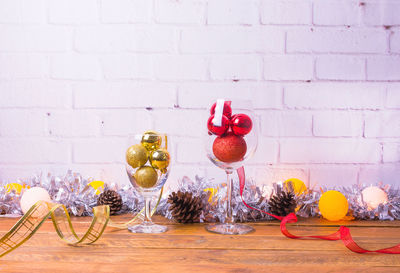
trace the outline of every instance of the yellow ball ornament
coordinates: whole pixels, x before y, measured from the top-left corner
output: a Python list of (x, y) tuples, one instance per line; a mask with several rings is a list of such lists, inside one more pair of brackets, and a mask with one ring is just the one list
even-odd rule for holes
[(133, 176), (135, 180), (137, 185), (143, 188), (150, 188), (155, 186), (157, 182), (158, 178), (157, 172), (151, 167), (149, 166), (143, 166), (138, 169)]
[(330, 190), (322, 194), (320, 198), (318, 206), (322, 216), (330, 221), (338, 221), (344, 218), (348, 211), (348, 202), (346, 198), (343, 194), (339, 192), (334, 190)]
[(153, 131), (147, 131), (143, 134), (141, 142), (144, 147), (149, 151), (153, 151), (158, 149), (161, 145), (162, 141), (162, 138), (157, 132)]
[(299, 179), (295, 178), (290, 178), (284, 182), (285, 187), (288, 191), (290, 189), (289, 185), (290, 181), (293, 187), (294, 192), (296, 195), (300, 195), (306, 192), (307, 188), (304, 182)]
[(16, 194), (20, 194), (23, 188), (26, 188), (20, 184), (16, 183), (10, 183), (4, 186), (5, 190), (6, 188), (6, 193), (11, 193), (12, 190), (14, 190)]
[(169, 152), (165, 149), (158, 149), (151, 153), (150, 160), (151, 164), (153, 168), (158, 169), (162, 172), (166, 172), (168, 165), (169, 167), (170, 160), (170, 156)]
[(147, 162), (148, 158), (148, 153), (145, 147), (144, 148), (141, 144), (137, 144), (130, 147), (129, 147), (126, 153), (126, 160), (129, 165), (134, 168), (140, 167), (144, 165)]
[(101, 193), (104, 189), (104, 182), (102, 181), (93, 181), (88, 184), (88, 185), (92, 187), (92, 188), (96, 190), (95, 194), (97, 195), (101, 194)]

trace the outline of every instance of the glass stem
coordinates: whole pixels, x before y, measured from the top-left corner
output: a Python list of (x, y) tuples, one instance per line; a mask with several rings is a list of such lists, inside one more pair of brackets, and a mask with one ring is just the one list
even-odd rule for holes
[(232, 171), (231, 170), (227, 170), (226, 172), (227, 176), (227, 189), (226, 208), (226, 216), (225, 223), (234, 223), (234, 221), (232, 213), (232, 202), (231, 204), (232, 198), (232, 194), (233, 182), (231, 178)]
[(145, 206), (145, 213), (144, 217), (143, 224), (147, 225), (151, 225), (152, 224), (151, 215), (151, 196), (144, 196)]

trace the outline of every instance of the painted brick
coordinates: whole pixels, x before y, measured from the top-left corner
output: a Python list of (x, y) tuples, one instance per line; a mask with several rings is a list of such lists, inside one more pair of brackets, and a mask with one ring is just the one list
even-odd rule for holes
[(388, 143), (384, 143), (383, 146), (383, 162), (387, 163), (388, 162), (400, 162), (400, 143), (390, 142)]
[(45, 0), (0, 0), (0, 23), (33, 23), (31, 24), (41, 23), (45, 22), (46, 18), (46, 11)]
[(397, 179), (400, 175), (400, 170), (397, 165), (384, 164), (383, 165), (373, 166), (366, 166), (362, 168), (361, 169), (359, 175), (359, 183), (368, 186), (372, 185), (376, 185), (377, 183), (381, 182), (384, 184), (388, 184), (397, 185), (392, 181), (398, 181)]
[(207, 24), (212, 25), (238, 24), (241, 25), (253, 25), (259, 23), (258, 6), (257, 1), (251, 0), (224, 0), (220, 1), (211, 1), (208, 3)]
[(330, 55), (328, 56), (320, 56), (316, 58), (316, 64), (315, 62), (316, 70), (316, 76), (318, 79), (333, 80), (365, 80), (365, 58), (344, 56), (334, 56)]
[[(179, 87), (179, 107), (186, 108), (200, 108), (204, 109), (210, 105), (212, 101), (214, 101), (219, 98), (228, 98), (234, 100), (246, 98), (246, 99), (251, 100), (255, 109), (278, 109), (282, 108), (282, 89), (279, 84), (263, 83), (254, 83), (242, 82), (227, 83), (197, 83), (181, 84)], [(201, 96), (197, 96), (197, 94), (201, 94)]]
[(146, 110), (133, 110), (131, 109), (127, 110), (111, 109), (103, 112), (99, 114), (102, 120), (103, 134), (107, 136), (124, 136), (135, 134), (139, 134), (151, 128), (152, 124), (152, 120), (151, 113)]
[(2, 138), (0, 141), (0, 163), (11, 164), (9, 163), (21, 164), (32, 163), (36, 164), (41, 163), (62, 163), (69, 162), (70, 158), (70, 145), (64, 141), (60, 140), (46, 139), (26, 139)]
[(284, 31), (275, 28), (267, 27), (254, 27), (250, 28), (244, 27), (237, 27), (221, 28), (209, 27), (207, 28), (196, 28), (183, 30), (181, 36), (180, 50), (185, 53), (235, 53), (274, 52), (279, 53), (284, 51)]
[(49, 19), (50, 23), (59, 24), (73, 24), (80, 25), (78, 24), (99, 23), (99, 14), (97, 2), (96, 0), (53, 0), (48, 3), (49, 15)]
[(80, 55), (58, 55), (52, 57), (50, 61), (50, 66), (51, 74), (52, 78), (57, 79), (87, 80), (94, 79), (99, 79), (102, 75), (101, 67), (99, 61), (96, 57), (92, 56)]
[(184, 1), (166, 0), (155, 0), (155, 18), (156, 22), (160, 23), (181, 24), (199, 24), (204, 23), (205, 19), (205, 4), (203, 1), (191, 0)]
[(2, 37), (2, 41), (0, 44), (0, 51), (25, 52), (27, 51), (60, 52), (70, 49), (70, 42), (72, 38), (72, 31), (64, 27), (49, 27), (35, 26), (31, 27), (23, 26), (0, 26), (0, 37)]
[(400, 56), (379, 56), (374, 57), (367, 57), (367, 80), (377, 80), (392, 81), (390, 80), (396, 81), (400, 80)]
[(100, 131), (100, 127), (101, 121), (99, 116), (94, 113), (82, 110), (76, 110), (72, 111), (53, 111), (49, 112), (48, 125), (48, 134), (53, 136), (66, 137), (73, 137), (77, 136), (84, 137), (95, 137), (99, 135)]
[(328, 112), (317, 112), (313, 114), (313, 130), (314, 136), (335, 137), (339, 137), (362, 136), (363, 130), (363, 118), (362, 113), (357, 112), (341, 111), (330, 111)]
[(380, 144), (373, 141), (363, 141), (359, 139), (351, 139), (347, 140), (341, 139), (289, 139), (280, 141), (280, 156), (281, 162), (288, 163), (379, 163), (381, 159), (381, 148)]
[(27, 110), (8, 110), (0, 110), (0, 135), (3, 136), (17, 137), (32, 136), (45, 136), (46, 132), (45, 130), (46, 126), (46, 116), (45, 112), (41, 111)]
[(97, 27), (99, 26), (82, 27), (77, 29), (75, 37), (75, 47), (78, 51), (85, 52), (119, 52), (123, 51), (144, 52), (169, 52), (174, 50), (176, 37), (173, 29), (166, 27), (138, 27), (115, 25), (113, 26), (107, 26)]
[(388, 108), (393, 108), (400, 109), (400, 84), (394, 84), (396, 85), (391, 85), (389, 86), (387, 91), (386, 106)]
[(73, 162), (76, 163), (125, 163), (125, 154), (126, 150), (129, 146), (129, 143), (127, 143), (126, 138), (119, 139), (97, 138), (98, 139), (77, 140), (73, 142)]
[(310, 168), (310, 184), (314, 186), (314, 189), (318, 189), (320, 187), (326, 186), (330, 187), (337, 186), (346, 186), (356, 184), (358, 183), (358, 166), (319, 166)]
[(156, 78), (162, 80), (205, 80), (207, 72), (207, 63), (204, 57), (199, 56), (167, 55), (155, 57), (155, 68), (154, 66)]
[(299, 1), (291, 0), (287, 1), (263, 0), (261, 3), (261, 22), (264, 24), (271, 24), (294, 25), (311, 24), (312, 14), (312, 9), (310, 1)]
[(380, 85), (360, 83), (312, 83), (310, 84), (293, 84), (285, 86), (284, 95), (284, 102), (287, 107), (292, 108), (321, 109), (376, 109), (383, 108), (385, 101), (385, 92), (384, 87)]
[(259, 57), (250, 55), (245, 55), (243, 56), (223, 56), (215, 57), (211, 58), (210, 63), (210, 77), (213, 79), (222, 80), (239, 79), (250, 80), (254, 80), (259, 79), (260, 75), (259, 69), (261, 61)]
[(254, 156), (249, 159), (248, 164), (268, 164), (277, 163), (277, 161), (279, 150), (279, 143), (275, 140), (274, 140), (267, 138), (260, 137), (258, 140), (258, 144), (257, 149), (254, 154)]
[(175, 109), (173, 110), (161, 110), (153, 111), (154, 128), (159, 131), (180, 136), (199, 137), (207, 133), (207, 129), (206, 125), (208, 116), (206, 116), (204, 111), (194, 111), (179, 109)]
[(1, 98), (0, 103), (0, 108), (10, 108), (14, 107), (21, 108), (51, 108), (66, 108), (71, 107), (72, 94), (70, 84), (59, 81), (51, 81), (38, 79), (36, 80), (0, 81)]
[(396, 53), (400, 53), (400, 31), (396, 31), (398, 32), (394, 32), (390, 37), (390, 51)]
[(290, 55), (284, 55), (274, 56), (270, 56), (264, 57), (264, 78), (267, 80), (302, 80), (304, 81), (313, 79), (313, 58), (310, 56), (301, 55), (296, 56)]
[(110, 79), (153, 79), (153, 60), (152, 56), (146, 55), (117, 54), (119, 55), (109, 55), (101, 57), (100, 59), (105, 78)]
[(100, 13), (102, 22), (109, 23), (145, 23), (150, 22), (151, 18), (152, 6), (152, 1), (134, 0), (102, 0), (101, 3)]
[(363, 7), (362, 11), (363, 15), (363, 21), (366, 25), (379, 26), (383, 25), (384, 26), (400, 25), (400, 18), (398, 12), (400, 9), (400, 4), (396, 1), (377, 1), (375, 2), (371, 1), (367, 1)]
[(44, 78), (48, 73), (48, 60), (46, 56), (37, 54), (0, 54), (0, 79), (20, 79), (22, 78), (27, 79)]
[(290, 136), (312, 136), (312, 117), (311, 113), (296, 111), (285, 112), (281, 111), (265, 111), (261, 117), (261, 128), (263, 136), (279, 136), (283, 137)]
[(286, 47), (288, 52), (303, 52), (338, 53), (385, 53), (387, 50), (386, 34), (384, 30), (372, 29), (340, 29), (314, 28), (313, 27), (306, 29), (289, 30), (287, 33), (287, 42)]
[(365, 137), (400, 137), (400, 111), (383, 111), (381, 112), (374, 112), (366, 113), (365, 120)]
[(183, 164), (181, 163), (189, 164), (187, 163), (198, 164), (204, 164), (210, 162), (207, 157), (206, 154), (205, 147), (202, 140), (195, 138), (197, 139), (192, 138), (194, 139), (186, 139), (177, 143), (177, 150), (176, 152), (177, 162)]
[(89, 82), (87, 83), (78, 83), (73, 86), (74, 96), (74, 105), (78, 108), (134, 108), (157, 107), (167, 107), (172, 108), (176, 102), (175, 93), (175, 89), (173, 85), (162, 83), (130, 83), (118, 82), (114, 83), (108, 82)]
[(347, 26), (358, 25), (360, 20), (360, 15), (361, 9), (358, 2), (354, 1), (338, 0), (330, 0), (326, 1), (315, 1), (313, 5), (313, 23), (317, 25), (330, 26)]

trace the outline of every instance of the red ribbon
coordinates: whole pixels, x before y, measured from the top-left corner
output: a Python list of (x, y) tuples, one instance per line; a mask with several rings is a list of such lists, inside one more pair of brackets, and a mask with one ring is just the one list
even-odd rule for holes
[(237, 169), (240, 186), (240, 194), (242, 201), (246, 207), (255, 210), (262, 212), (271, 216), (276, 219), (281, 221), (280, 226), (281, 232), (287, 237), (293, 239), (318, 239), (335, 241), (340, 239), (348, 249), (354, 252), (359, 253), (373, 253), (396, 254), (400, 254), (400, 244), (392, 247), (382, 249), (374, 250), (368, 250), (361, 247), (354, 241), (351, 235), (349, 227), (341, 226), (338, 231), (329, 235), (321, 236), (296, 236), (289, 232), (286, 226), (287, 223), (296, 223), (298, 220), (295, 214), (291, 213), (284, 217), (271, 214), (267, 212), (250, 206), (244, 201), (243, 196), (243, 192), (245, 185), (245, 174), (244, 167)]

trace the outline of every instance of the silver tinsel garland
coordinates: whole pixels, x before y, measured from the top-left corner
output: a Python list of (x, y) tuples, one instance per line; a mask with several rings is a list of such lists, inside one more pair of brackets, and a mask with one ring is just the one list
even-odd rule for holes
[[(26, 188), (38, 186), (46, 189), (54, 202), (64, 204), (73, 216), (87, 216), (92, 215), (92, 209), (97, 203), (98, 196), (95, 189), (88, 185), (92, 180), (70, 170), (63, 176), (56, 176), (49, 174), (45, 176), (37, 175), (25, 180), (19, 179), (17, 183), (26, 186), (19, 195), (14, 190), (7, 192), (7, 183), (0, 182), (0, 214), (22, 215), (19, 202)], [(323, 191), (334, 189), (340, 191), (345, 195), (349, 203), (349, 215), (361, 220), (400, 220), (400, 190), (388, 186), (384, 187), (380, 186), (388, 194), (388, 202), (380, 205), (375, 209), (369, 210), (362, 198), (362, 191), (367, 185), (353, 185), (346, 187), (323, 188), (319, 191), (310, 189), (306, 193), (296, 196), (297, 209), (296, 214), (301, 217), (319, 217), (318, 202)], [(179, 181), (178, 190), (186, 192), (190, 192), (195, 196), (201, 196), (206, 201), (200, 220), (204, 222), (225, 221), (226, 193), (227, 188), (225, 184), (218, 185), (214, 180), (196, 176), (194, 181), (185, 176)], [(270, 185), (259, 186), (251, 179), (246, 182), (243, 197), (250, 206), (269, 212), (268, 200), (271, 196), (285, 190), (281, 182)], [(234, 181), (232, 196), (233, 215), (236, 221), (241, 222), (272, 220), (273, 218), (263, 213), (247, 208), (242, 202), (239, 191), (239, 181)], [(130, 185), (119, 186), (115, 184), (106, 185), (104, 189), (111, 189), (116, 191), (122, 196), (123, 208), (117, 213), (120, 214), (139, 211), (143, 206), (143, 197)], [(170, 204), (166, 201), (171, 192), (165, 192), (157, 209), (157, 213), (171, 219), (172, 215), (168, 210)]]
[[(339, 191), (345, 195), (349, 204), (349, 211), (348, 215), (360, 220), (400, 220), (400, 190), (391, 188), (387, 186), (383, 188), (388, 195), (388, 202), (380, 205), (375, 210), (369, 210), (367, 205), (362, 199), (362, 190), (368, 186), (353, 185), (348, 187), (337, 187), (329, 188), (325, 187), (318, 191), (310, 189), (306, 192), (295, 197), (297, 205), (296, 215), (304, 218), (321, 216), (318, 207), (318, 202), (323, 192), (330, 190), (335, 190)], [(204, 190), (212, 189), (216, 192), (211, 202), (206, 208), (201, 218), (202, 222), (209, 221), (210, 215), (212, 219), (216, 220), (223, 221), (225, 217), (226, 199), (226, 186), (219, 185), (212, 179), (208, 179), (196, 176), (194, 182), (185, 176), (179, 183), (179, 191), (192, 192), (194, 197), (204, 194)], [(253, 180), (247, 180), (243, 194), (243, 198), (247, 204), (255, 208), (269, 212), (269, 208), (268, 201), (271, 196), (285, 190), (282, 183), (274, 183), (270, 186), (265, 185), (261, 186), (256, 185)], [(233, 215), (237, 222), (246, 222), (268, 220), (274, 219), (266, 214), (247, 208), (243, 203), (240, 196), (238, 181), (234, 181), (232, 195), (232, 205)], [(164, 197), (158, 208), (157, 212), (172, 220), (172, 214), (168, 211), (169, 205)]]
[[(13, 215), (22, 215), (20, 204), (20, 199), (24, 192), (31, 187), (41, 187), (47, 190), (54, 202), (65, 205), (70, 214), (77, 216), (92, 216), (92, 208), (97, 205), (97, 199), (96, 190), (88, 184), (93, 180), (84, 178), (79, 174), (68, 170), (64, 176), (54, 176), (49, 173), (45, 176), (41, 175), (36, 175), (28, 179), (18, 179), (16, 183), (27, 186), (22, 190), (21, 194), (17, 194), (14, 190), (7, 192), (7, 183), (0, 183), (0, 214)], [(130, 186), (119, 187), (114, 184), (109, 185), (105, 185), (105, 189), (112, 189), (118, 192), (121, 196), (124, 205), (118, 214), (135, 211), (142, 206), (143, 201), (139, 193)]]

